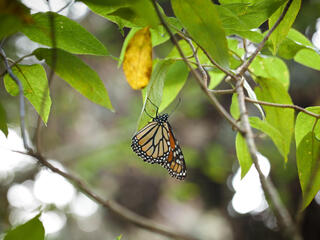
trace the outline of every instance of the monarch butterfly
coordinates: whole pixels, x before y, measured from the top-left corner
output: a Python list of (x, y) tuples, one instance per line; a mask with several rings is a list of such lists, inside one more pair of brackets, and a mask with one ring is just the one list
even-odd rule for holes
[(176, 178), (182, 181), (186, 176), (186, 167), (183, 154), (175, 137), (173, 133), (172, 128), (168, 121), (169, 114), (165, 114), (159, 115), (156, 112), (156, 117), (151, 120), (146, 126), (139, 131), (133, 136), (132, 141), (131, 147), (134, 152), (145, 161), (152, 164), (157, 163), (166, 168), (171, 176)]

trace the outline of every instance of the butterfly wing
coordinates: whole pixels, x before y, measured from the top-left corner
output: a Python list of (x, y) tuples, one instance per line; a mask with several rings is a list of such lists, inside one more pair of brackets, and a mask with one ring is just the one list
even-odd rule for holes
[(159, 122), (153, 121), (148, 123), (145, 127), (136, 133), (133, 137), (131, 146), (134, 152), (145, 161), (152, 164), (157, 163), (161, 164), (163, 162), (168, 158), (171, 148), (167, 143), (169, 140), (169, 129), (167, 129), (162, 125)]
[(169, 123), (165, 123), (168, 127), (169, 138), (168, 145), (170, 145), (170, 151), (168, 157), (165, 161), (161, 163), (162, 166), (166, 168), (171, 176), (176, 178), (180, 180), (183, 180), (186, 176), (187, 171), (185, 162), (183, 154), (177, 140), (176, 139), (173, 134), (172, 129)]

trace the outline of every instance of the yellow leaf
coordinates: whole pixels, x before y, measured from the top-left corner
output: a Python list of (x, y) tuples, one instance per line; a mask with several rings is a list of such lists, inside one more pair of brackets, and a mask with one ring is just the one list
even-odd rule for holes
[(152, 70), (152, 48), (151, 37), (149, 27), (145, 27), (137, 32), (135, 34), (130, 41), (126, 49), (124, 58), (123, 67), (124, 72), (127, 80), (132, 89), (138, 90), (143, 88), (147, 86), (149, 82)]

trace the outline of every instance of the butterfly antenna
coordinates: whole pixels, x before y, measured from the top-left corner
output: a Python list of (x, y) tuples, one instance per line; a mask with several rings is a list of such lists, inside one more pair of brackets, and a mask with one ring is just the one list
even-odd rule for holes
[(174, 109), (170, 112), (169, 117), (171, 116), (174, 111), (175, 113), (176, 108), (177, 109), (181, 102), (181, 98), (179, 96), (178, 102)]
[(157, 106), (151, 101), (149, 97), (146, 99), (149, 100), (152, 105), (156, 108), (156, 116), (158, 116), (158, 108), (159, 110), (158, 106)]

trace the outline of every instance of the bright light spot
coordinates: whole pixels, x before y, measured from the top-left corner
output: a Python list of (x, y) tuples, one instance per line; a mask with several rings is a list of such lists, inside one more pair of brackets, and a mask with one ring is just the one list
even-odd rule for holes
[[(80, 20), (89, 12), (88, 8), (84, 3), (80, 2), (75, 2), (70, 5), (67, 4), (73, 0), (55, 0), (53, 1), (48, 1), (50, 2), (51, 10), (55, 12), (59, 11), (60, 16), (61, 15), (68, 16), (72, 19), (76, 20)], [(48, 4), (46, 0), (22, 0), (23, 5), (24, 4), (31, 9), (31, 13), (44, 12), (46, 12), (50, 10)], [(61, 12), (60, 10), (63, 8), (64, 8)], [(66, 8), (63, 7), (67, 6)]]
[[(35, 42), (30, 40), (28, 37), (24, 36), (18, 36), (15, 41), (16, 53), (18, 57), (21, 57), (26, 55), (38, 48), (41, 47), (46, 47)], [(28, 59), (28, 62), (26, 63), (31, 64), (38, 63), (40, 62), (36, 57), (32, 56), (23, 60), (25, 63)], [(31, 63), (30, 61), (31, 59)]]
[[(49, 204), (54, 204), (57, 206), (63, 207), (71, 202), (75, 194), (75, 188), (66, 180), (61, 176), (51, 171), (52, 170), (43, 169), (37, 174), (36, 178), (33, 191), (36, 198), (40, 200), (41, 202)], [(62, 171), (66, 171), (61, 164), (55, 161), (50, 160), (49, 162)]]
[(66, 223), (66, 216), (63, 214), (59, 212), (55, 211), (49, 211), (47, 212), (43, 212), (40, 217), (40, 219), (42, 222), (45, 229), (45, 233), (47, 234), (51, 234), (55, 233), (59, 231), (63, 228)]
[(95, 202), (90, 199), (85, 195), (81, 193), (77, 193), (79, 194), (75, 197), (70, 206), (72, 213), (82, 217), (88, 217), (92, 215), (97, 211), (98, 207), (98, 206)]
[(0, 182), (6, 181), (5, 177), (8, 177), (14, 173), (14, 172), (22, 170), (25, 171), (32, 168), (35, 164), (35, 161), (29, 156), (22, 154), (14, 152), (11, 150), (25, 151), (21, 137), (13, 130), (9, 128), (9, 133), (7, 139), (4, 134), (0, 133)]
[(46, 1), (44, 0), (21, 0), (21, 2), (29, 8), (31, 9), (31, 13), (41, 12), (48, 11), (49, 11), (48, 5)]
[(320, 49), (320, 18), (318, 18), (316, 24), (316, 31), (313, 35), (312, 38), (312, 42), (316, 48)]
[(320, 205), (320, 191), (316, 194), (315, 199), (316, 203), (319, 205)]
[[(250, 213), (248, 212), (257, 213), (264, 211), (268, 206), (268, 205), (265, 199), (263, 191), (261, 187), (261, 183), (260, 182), (258, 173), (254, 167), (251, 168), (245, 177), (241, 181), (240, 168), (236, 173), (233, 178), (232, 183), (235, 193), (232, 200), (232, 205), (235, 211), (241, 214)], [(259, 165), (263, 174), (267, 177), (270, 171), (270, 164), (267, 158), (259, 153), (258, 158)]]
[[(33, 11), (30, 12), (34, 13), (41, 12), (45, 12), (49, 11), (49, 9), (48, 2), (45, 0), (22, 0), (22, 3), (28, 7)], [(52, 11), (57, 11), (59, 10), (68, 4), (71, 0), (56, 0), (52, 1), (49, 1), (51, 8)], [(64, 12), (63, 10), (62, 12)]]
[(10, 224), (14, 226), (25, 223), (26, 222), (37, 215), (40, 212), (38, 211), (29, 211), (19, 208), (14, 208), (10, 211), (9, 220)]
[(10, 204), (11, 205), (18, 208), (23, 208), (28, 209), (33, 208), (33, 209), (39, 206), (39, 204), (34, 197), (32, 193), (30, 188), (29, 188), (23, 184), (15, 184), (9, 188), (7, 195), (8, 200)]
[(68, 15), (71, 19), (78, 20), (78, 21), (82, 19), (88, 14), (89, 10), (87, 6), (83, 3), (81, 2), (75, 2), (75, 3), (71, 5), (69, 9), (69, 13)]

